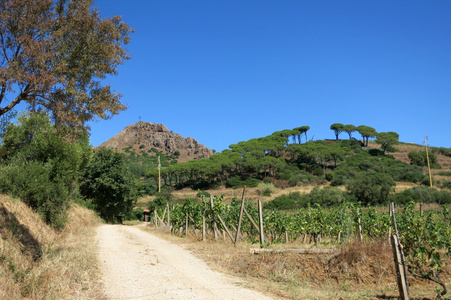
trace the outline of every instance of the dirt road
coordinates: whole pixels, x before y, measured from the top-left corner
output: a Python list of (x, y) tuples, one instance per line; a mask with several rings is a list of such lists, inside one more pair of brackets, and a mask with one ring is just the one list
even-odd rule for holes
[(244, 284), (241, 280), (213, 271), (203, 262), (178, 245), (172, 244), (136, 227), (116, 225), (102, 225), (97, 230), (98, 252), (106, 296), (111, 299), (241, 299), (272, 299), (264, 295), (240, 286)]

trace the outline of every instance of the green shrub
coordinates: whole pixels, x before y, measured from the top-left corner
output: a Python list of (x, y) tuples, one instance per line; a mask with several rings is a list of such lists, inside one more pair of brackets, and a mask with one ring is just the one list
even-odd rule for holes
[(423, 166), (427, 166), (428, 164), (428, 156), (429, 158), (429, 163), (431, 168), (439, 169), (442, 167), (438, 164), (438, 160), (437, 157), (434, 153), (430, 152), (426, 153), (426, 151), (416, 152), (417, 151), (413, 151), (409, 152), (408, 156), (412, 165)]
[(348, 182), (346, 187), (349, 192), (353, 196), (364, 205), (376, 205), (387, 204), (389, 194), (392, 190), (396, 183), (391, 179), (389, 175), (372, 171), (359, 174)]
[(335, 176), (334, 176), (333, 180), (332, 180), (330, 185), (333, 186), (340, 186), (345, 184), (345, 182), (343, 176), (339, 175)]
[(334, 178), (334, 174), (335, 176), (334, 172), (327, 172), (325, 175), (326, 180), (330, 181), (331, 182)]
[(451, 181), (444, 180), (442, 183), (442, 188), (450, 189), (451, 191)]
[(389, 199), (395, 203), (400, 205), (404, 205), (410, 202), (410, 201), (426, 203), (435, 203), (440, 205), (451, 204), (451, 192), (443, 190), (439, 192), (437, 189), (422, 185), (423, 186), (417, 186), (410, 189), (404, 190), (403, 192), (391, 195)]
[(10, 123), (2, 136), (0, 147), (0, 156), (4, 164), (0, 173), (0, 190), (13, 195), (21, 199), (40, 214), (44, 221), (51, 226), (59, 228), (63, 226), (66, 220), (66, 212), (70, 198), (76, 193), (76, 182), (80, 179), (82, 171), (89, 161), (91, 153), (88, 136), (81, 133), (73, 136), (73, 140), (65, 139), (55, 125), (51, 123), (50, 116), (45, 113), (29, 113), (18, 116), (18, 125)]
[(264, 204), (264, 208), (266, 209), (283, 210), (287, 210), (298, 209), (301, 207), (300, 204), (301, 196), (299, 192), (291, 192), (287, 195), (283, 195), (279, 196), (268, 202)]
[(8, 166), (1, 168), (0, 179), (0, 192), (7, 193), (15, 197), (19, 198), (38, 213), (46, 223), (56, 228), (62, 228), (67, 220), (66, 212), (69, 206), (69, 197), (70, 191), (67, 185), (62, 180), (52, 179), (52, 173), (53, 165), (50, 163), (45, 163), (33, 161), (29, 162), (25, 162), (18, 161)]
[(272, 179), (268, 177), (265, 177), (263, 180), (264, 183), (272, 183)]
[(197, 196), (198, 198), (202, 198), (204, 197), (205, 199), (209, 199), (211, 195), (209, 195), (211, 194), (207, 192), (202, 190), (198, 190)]
[(144, 213), (142, 208), (136, 207), (134, 208), (133, 209), (133, 217), (135, 220), (142, 221), (144, 220)]
[(316, 168), (314, 169), (312, 174), (316, 176), (320, 176), (324, 175), (324, 171), (323, 168), (317, 167), (319, 168)]
[(429, 178), (431, 177), (429, 175), (425, 175), (427, 176), (424, 176), (421, 183), (423, 184), (421, 185), (430, 186), (431, 186), (431, 180), (432, 178), (432, 186), (434, 183), (434, 179), (433, 177)]
[(312, 175), (311, 175), (304, 171), (302, 171), (299, 173), (294, 175), (290, 178), (288, 182), (290, 186), (295, 186), (299, 184), (312, 182), (316, 180), (316, 178)]
[(270, 196), (272, 192), (273, 192), (276, 190), (275, 186), (271, 183), (260, 182), (257, 187), (257, 192), (258, 190), (259, 195), (268, 196)]
[(318, 204), (323, 207), (328, 207), (335, 206), (341, 203), (347, 199), (347, 194), (338, 188), (336, 187), (327, 186), (323, 188), (316, 186), (310, 193), (302, 196), (301, 204), (304, 208), (305, 206), (310, 205)]
[(137, 196), (137, 185), (132, 175), (125, 162), (123, 154), (115, 152), (110, 149), (102, 148), (96, 151), (91, 162), (86, 169), (80, 187), (80, 192), (85, 198), (92, 199), (96, 206), (96, 210), (103, 219), (110, 223), (120, 223), (131, 215), (133, 206), (136, 202)]
[(150, 201), (148, 205), (148, 209), (152, 212), (157, 208), (166, 206), (166, 204), (172, 202), (174, 198), (170, 190), (164, 189), (162, 189), (161, 192), (157, 193), (156, 192), (156, 196), (153, 201)]
[(234, 189), (246, 186), (249, 187), (257, 187), (257, 186), (260, 182), (261, 181), (255, 178), (249, 177), (244, 180), (239, 176), (233, 176), (226, 181), (225, 185), (230, 188), (234, 188)]

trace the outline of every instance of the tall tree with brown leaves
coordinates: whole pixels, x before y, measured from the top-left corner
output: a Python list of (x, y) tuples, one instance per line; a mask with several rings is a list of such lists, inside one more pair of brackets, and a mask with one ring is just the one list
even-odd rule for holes
[(110, 86), (101, 84), (106, 75), (117, 75), (117, 67), (130, 57), (124, 47), (129, 41), (129, 35), (134, 31), (117, 16), (107, 19), (101, 19), (99, 11), (92, 7), (93, 0), (0, 0), (0, 116), (6, 114), (21, 102), (27, 103), (30, 110), (44, 110), (49, 112), (57, 125), (66, 125), (70, 128), (85, 129), (85, 122), (98, 118), (107, 119), (127, 108), (120, 100), (121, 95), (112, 90)]

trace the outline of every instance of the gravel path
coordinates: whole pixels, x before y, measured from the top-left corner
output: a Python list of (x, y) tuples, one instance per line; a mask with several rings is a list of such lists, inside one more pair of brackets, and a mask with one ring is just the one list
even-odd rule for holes
[(242, 300), (253, 299), (272, 299), (262, 294), (242, 287), (244, 283), (238, 279), (213, 271), (203, 262), (181, 247), (156, 237), (150, 233), (142, 231), (135, 227), (116, 225), (103, 225), (97, 228), (98, 253), (106, 295), (110, 299), (238, 299)]

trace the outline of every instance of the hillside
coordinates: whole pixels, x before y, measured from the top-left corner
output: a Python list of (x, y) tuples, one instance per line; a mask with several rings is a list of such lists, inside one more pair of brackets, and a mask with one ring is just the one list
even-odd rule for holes
[(196, 140), (190, 137), (185, 138), (180, 135), (169, 130), (165, 125), (161, 124), (140, 121), (136, 123), (128, 126), (123, 129), (123, 130), (113, 137), (99, 146), (113, 149), (119, 152), (142, 154), (146, 153), (146, 156), (155, 156), (161, 154), (168, 157), (171, 157), (179, 163), (197, 159), (208, 158), (213, 154), (213, 150), (210, 149), (201, 144)]
[(100, 223), (100, 219), (91, 211), (72, 203), (68, 213), (68, 221), (63, 229), (58, 231), (45, 224), (37, 213), (21, 201), (2, 194), (0, 195), (0, 299), (102, 299), (101, 286), (97, 280), (97, 271), (96, 250), (94, 240), (94, 227)]

